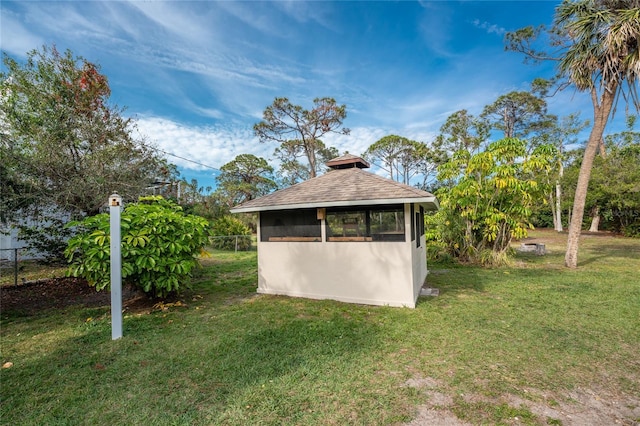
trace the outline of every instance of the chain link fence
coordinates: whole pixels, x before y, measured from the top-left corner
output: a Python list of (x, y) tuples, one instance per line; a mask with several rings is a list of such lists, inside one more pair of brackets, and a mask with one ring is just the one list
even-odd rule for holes
[(14, 248), (0, 248), (0, 275), (4, 275), (6, 270), (13, 274), (14, 279), (13, 281), (14, 285), (18, 285), (18, 277), (19, 269), (20, 255), (22, 251), (28, 249), (27, 247), (18, 247)]
[(253, 237), (249, 235), (233, 235), (229, 236), (211, 236), (210, 239), (211, 246), (216, 249), (223, 250), (233, 250), (234, 252), (243, 251), (248, 251), (255, 250), (257, 247)]
[[(13, 285), (18, 285), (21, 268), (20, 264), (25, 262), (38, 261), (31, 256), (25, 256), (30, 247), (13, 247), (11, 248), (0, 248), (0, 277), (5, 277), (12, 274), (13, 281)], [(211, 246), (220, 250), (227, 250), (236, 252), (257, 250), (257, 245), (254, 237), (249, 235), (232, 235), (230, 236), (210, 236), (210, 242)]]

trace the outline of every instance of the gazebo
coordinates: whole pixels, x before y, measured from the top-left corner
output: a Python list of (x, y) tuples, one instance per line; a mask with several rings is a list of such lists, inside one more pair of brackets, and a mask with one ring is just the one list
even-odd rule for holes
[(423, 215), (425, 211), (438, 209), (438, 202), (434, 194), (364, 171), (370, 165), (361, 158), (349, 153), (325, 163), (331, 170), (323, 175), (244, 203), (231, 209), (232, 213), (258, 212), (258, 293), (343, 301), (352, 303), (414, 307), (427, 275), (427, 270)]

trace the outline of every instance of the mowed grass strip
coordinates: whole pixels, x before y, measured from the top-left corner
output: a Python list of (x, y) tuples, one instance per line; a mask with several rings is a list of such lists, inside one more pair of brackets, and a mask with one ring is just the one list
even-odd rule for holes
[(445, 408), (472, 424), (510, 424), (516, 416), (521, 424), (560, 424), (558, 420), (534, 414), (525, 406), (505, 403), (505, 394), (557, 405), (574, 389), (585, 388), (625, 396), (640, 395), (640, 279), (640, 240), (609, 237), (587, 238), (582, 243), (580, 269), (573, 271), (562, 268), (562, 242), (553, 234), (538, 231), (532, 236), (547, 242), (548, 256), (518, 255), (514, 267), (490, 269), (430, 263), (429, 284), (440, 289), (439, 297), (421, 298), (416, 309), (359, 306), (334, 302), (256, 295), (257, 277), (256, 253), (213, 252), (194, 279), (193, 287), (181, 299), (186, 305), (124, 316), (124, 338), (111, 342), (109, 307), (94, 309), (73, 308), (49, 311), (29, 318), (2, 314), (0, 360), (14, 365), (0, 371), (1, 398), (0, 417), (3, 424), (158, 424), (210, 425), (283, 424), (399, 424), (413, 420), (420, 405), (430, 402), (428, 392), (409, 383), (427, 381), (451, 402)]

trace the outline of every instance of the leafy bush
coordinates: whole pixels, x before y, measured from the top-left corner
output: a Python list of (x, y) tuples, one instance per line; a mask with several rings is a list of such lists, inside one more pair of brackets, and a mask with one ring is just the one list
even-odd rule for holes
[(228, 215), (215, 220), (212, 226), (211, 236), (212, 234), (211, 243), (214, 248), (224, 250), (236, 250), (236, 240), (237, 242), (237, 250), (248, 251), (251, 247), (251, 230), (243, 222), (236, 218)]
[(438, 179), (450, 185), (439, 189), (436, 193), (440, 202), (440, 211), (430, 219), (434, 230), (428, 237), (444, 244), (450, 255), (462, 261), (490, 265), (503, 264), (508, 256), (508, 252), (512, 238), (524, 238), (532, 227), (531, 221), (532, 209), (548, 189), (546, 184), (536, 179), (550, 170), (556, 151), (552, 145), (540, 145), (528, 154), (525, 140), (506, 138), (489, 144), (484, 151), (476, 154), (463, 150), (457, 151), (449, 161), (439, 167)]
[(633, 223), (622, 227), (622, 234), (627, 237), (640, 238), (640, 223), (637, 221)]
[[(122, 260), (122, 279), (140, 288), (146, 293), (156, 296), (165, 297), (170, 293), (179, 291), (181, 286), (191, 274), (192, 269), (198, 265), (197, 256), (201, 254), (208, 241), (208, 222), (203, 218), (197, 216), (184, 214), (181, 207), (158, 196), (140, 198), (139, 202), (126, 206), (121, 216)], [(99, 291), (110, 285), (110, 221), (108, 213), (85, 218), (79, 222), (72, 222), (69, 226), (78, 226), (83, 232), (70, 240), (65, 255), (70, 263), (69, 274), (76, 277), (83, 277)]]

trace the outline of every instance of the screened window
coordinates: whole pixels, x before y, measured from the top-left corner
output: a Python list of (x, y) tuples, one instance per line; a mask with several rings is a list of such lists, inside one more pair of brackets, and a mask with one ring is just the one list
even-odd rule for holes
[(405, 241), (404, 213), (403, 209), (395, 209), (391, 210), (371, 210), (370, 213), (371, 234), (375, 241)]
[(362, 207), (355, 209), (329, 209), (326, 216), (327, 236), (327, 241), (405, 241), (405, 235), (404, 216), (403, 205), (380, 208), (378, 207)]
[(328, 241), (372, 241), (368, 235), (367, 230), (367, 213), (365, 210), (351, 211), (332, 211), (328, 210), (326, 215), (327, 233), (327, 237)]
[(411, 229), (411, 240), (414, 241), (415, 241), (416, 237), (415, 222), (413, 219), (414, 217), (414, 206), (412, 203), (410, 209)]
[(265, 242), (270, 241), (321, 241), (321, 222), (317, 218), (317, 214), (316, 209), (306, 209), (302, 210), (289, 210), (262, 212), (260, 216), (261, 241)]
[[(415, 212), (415, 224), (412, 223), (412, 230), (415, 229), (415, 233), (416, 247), (421, 247), (421, 237), (424, 236), (425, 231), (424, 220), (424, 209), (421, 205), (418, 211)], [(412, 213), (414, 210), (412, 206)], [(414, 238), (412, 234), (412, 239)]]

